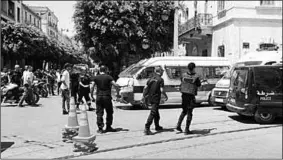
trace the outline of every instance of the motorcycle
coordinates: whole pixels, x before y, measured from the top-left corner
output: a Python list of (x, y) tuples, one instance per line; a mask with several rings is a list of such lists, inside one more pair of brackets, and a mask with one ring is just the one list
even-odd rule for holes
[(49, 97), (48, 96), (47, 83), (43, 80), (35, 80), (34, 82), (35, 90), (38, 94), (45, 98)]
[[(11, 83), (8, 84), (4, 86), (1, 86), (1, 103), (8, 103), (12, 104), (20, 101), (20, 99), (22, 96), (24, 92), (24, 88), (22, 87), (18, 87), (18, 85)], [(39, 99), (40, 99), (38, 94), (35, 92), (34, 85), (32, 85), (30, 89), (31, 89), (32, 93), (33, 96), (28, 96), (25, 100), (25, 101), (28, 105), (32, 105), (38, 103)], [(32, 99), (30, 98), (33, 98), (34, 102), (35, 103), (32, 103)]]

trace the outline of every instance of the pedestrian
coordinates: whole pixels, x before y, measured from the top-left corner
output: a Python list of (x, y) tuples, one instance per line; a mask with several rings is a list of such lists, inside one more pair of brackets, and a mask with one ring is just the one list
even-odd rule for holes
[(185, 130), (184, 135), (185, 133), (185, 135), (193, 133), (190, 130), (190, 126), (192, 119), (193, 114), (192, 114), (194, 106), (195, 106), (195, 97), (197, 94), (197, 88), (201, 86), (201, 84), (199, 76), (196, 74), (195, 69), (196, 65), (193, 62), (188, 64), (188, 71), (187, 73), (183, 73), (181, 77), (181, 84), (180, 88), (182, 95), (182, 111), (180, 115), (177, 123), (176, 130), (182, 132), (181, 125), (182, 121), (187, 114), (187, 118)]
[(60, 69), (57, 69), (56, 73), (56, 77), (57, 89), (57, 95), (60, 95), (60, 91), (61, 81), (61, 76), (60, 72), (61, 74)]
[(155, 73), (147, 82), (143, 92), (143, 99), (147, 101), (151, 104), (151, 108), (150, 113), (146, 122), (145, 127), (144, 134), (147, 135), (151, 135), (152, 133), (150, 130), (150, 126), (154, 119), (155, 129), (156, 131), (160, 131), (164, 129), (163, 128), (159, 123), (160, 117), (159, 110), (159, 106), (161, 98), (161, 94), (163, 94), (165, 97), (165, 101), (169, 100), (168, 99), (168, 97), (165, 91), (164, 90), (164, 81), (162, 77), (163, 73), (164, 72), (162, 68), (158, 67), (155, 68)]
[(2, 70), (1, 75), (1, 86), (4, 85), (8, 84), (9, 80), (8, 72), (7, 68), (4, 67)]
[(55, 80), (56, 76), (55, 78), (55, 72), (54, 74), (53, 69), (52, 69), (48, 72), (47, 72), (48, 86), (49, 94), (54, 96), (55, 95), (54, 92), (54, 88)]
[[(64, 66), (64, 69), (62, 74), (61, 81), (62, 83), (60, 87), (62, 91), (62, 105), (63, 115), (64, 115), (68, 114), (70, 107), (70, 75), (69, 73), (72, 67), (72, 65), (68, 63), (67, 62)], [(67, 110), (65, 106), (65, 105), (67, 105)]]
[(101, 65), (100, 70), (100, 74), (94, 77), (93, 80), (95, 84), (96, 85), (93, 85), (92, 91), (94, 91), (93, 87), (97, 86), (96, 95), (96, 109), (97, 119), (98, 133), (103, 133), (103, 129), (104, 125), (103, 120), (104, 108), (106, 111), (106, 132), (115, 132), (116, 130), (111, 127), (113, 122), (113, 107), (111, 93), (111, 86), (113, 85), (116, 89), (117, 93), (117, 97), (120, 97), (119, 92), (119, 86), (115, 83), (114, 79), (110, 75), (106, 74), (107, 70), (106, 66)]
[[(70, 82), (71, 92), (71, 96), (74, 97), (74, 101), (76, 105), (77, 103), (77, 107), (80, 102), (79, 100), (78, 102), (79, 90), (79, 83), (80, 79), (79, 81), (80, 75), (78, 71), (77, 71), (73, 68), (71, 73), (70, 74), (70, 80), (71, 84)], [(78, 107), (77, 109), (79, 109)]]
[(33, 100), (32, 96), (33, 98), (31, 87), (34, 79), (33, 68), (32, 66), (28, 66), (28, 69), (23, 76), (23, 80), (24, 92), (19, 102), (18, 107), (23, 107), (23, 103), (26, 98), (29, 97), (30, 97), (30, 98), (32, 102), (32, 104), (34, 104)]
[[(85, 70), (83, 74), (80, 78), (79, 87), (79, 95), (78, 102), (81, 102), (82, 100), (82, 98), (84, 98), (88, 106), (88, 110), (91, 111), (92, 111), (95, 109), (91, 107), (90, 89), (90, 78), (86, 71)], [(77, 103), (77, 109), (79, 109), (79, 104), (81, 103)]]
[(20, 66), (19, 65), (15, 65), (14, 70), (10, 72), (10, 78), (11, 76), (10, 81), (10, 82), (18, 85), (18, 87), (20, 87), (22, 82), (21, 78), (22, 80), (22, 74), (20, 70)]

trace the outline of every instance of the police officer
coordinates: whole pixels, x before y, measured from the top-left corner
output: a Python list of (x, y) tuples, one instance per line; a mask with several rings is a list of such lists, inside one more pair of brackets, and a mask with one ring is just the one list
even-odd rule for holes
[[(119, 92), (119, 87), (111, 76), (107, 74), (107, 70), (106, 66), (102, 65), (101, 67), (100, 65), (100, 74), (94, 77), (93, 80), (95, 84), (93, 87), (96, 85), (97, 86), (96, 97), (96, 109), (97, 119), (98, 133), (103, 133), (103, 129), (104, 125), (103, 120), (104, 108), (106, 111), (106, 132), (115, 132), (116, 130), (111, 127), (113, 120), (113, 107), (111, 93), (111, 86), (113, 85), (116, 89), (117, 93), (117, 97), (120, 97)], [(94, 90), (92, 87), (92, 91)]]
[(79, 103), (80, 105), (80, 101), (78, 101), (79, 88), (79, 84), (80, 80), (79, 81), (80, 76), (78, 72), (77, 72), (74, 67), (72, 71), (70, 74), (70, 84), (71, 92), (71, 96), (74, 97), (74, 101), (76, 105), (77, 103), (77, 110), (78, 108)]
[(193, 114), (192, 115), (194, 105), (195, 103), (195, 95), (197, 95), (197, 87), (199, 87), (202, 85), (201, 84), (200, 80), (195, 71), (195, 67), (196, 67), (195, 63), (189, 63), (188, 66), (188, 70), (190, 70), (186, 73), (182, 74), (181, 79), (181, 87), (180, 87), (182, 95), (182, 111), (179, 117), (178, 124), (177, 122), (176, 130), (182, 132), (181, 125), (182, 121), (187, 114), (187, 118), (185, 130), (184, 134), (186, 135), (192, 133), (189, 128), (190, 126)]
[(79, 97), (78, 99), (77, 108), (79, 108), (79, 103), (80, 101), (81, 103), (83, 96), (89, 108), (89, 111), (93, 111), (95, 109), (91, 108), (91, 100), (89, 95), (90, 93), (90, 78), (87, 73), (85, 70), (85, 72), (81, 78), (80, 77), (79, 88)]
[(147, 96), (151, 98), (148, 100), (151, 105), (151, 110), (146, 123), (145, 126), (144, 134), (147, 135), (151, 135), (152, 133), (150, 130), (150, 126), (154, 119), (155, 126), (155, 130), (159, 131), (164, 129), (159, 124), (160, 117), (159, 110), (159, 106), (161, 98), (161, 94), (163, 94), (165, 97), (165, 101), (169, 100), (168, 99), (168, 97), (164, 90), (164, 80), (160, 77), (162, 76), (164, 71), (160, 67), (156, 67), (155, 69), (155, 73), (152, 78), (151, 78), (148, 80), (143, 92), (143, 99), (145, 99), (146, 93), (145, 93), (147, 89), (150, 95), (147, 95)]

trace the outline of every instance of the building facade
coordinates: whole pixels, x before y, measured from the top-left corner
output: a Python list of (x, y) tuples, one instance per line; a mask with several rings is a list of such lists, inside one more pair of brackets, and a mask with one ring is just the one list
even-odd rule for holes
[(39, 29), (41, 29), (41, 17), (36, 13), (31, 10), (27, 5), (23, 4), (22, 5), (22, 22), (23, 24), (32, 25), (38, 28)]
[(57, 40), (58, 38), (58, 19), (56, 15), (47, 7), (33, 6), (28, 6), (30, 9), (41, 17), (41, 26), (42, 30), (48, 37), (53, 38)]
[(226, 1), (223, 0), (219, 1), (193, 1), (185, 2), (186, 6), (189, 8), (187, 21), (184, 20), (179, 30), (179, 41), (181, 44), (186, 46), (186, 56), (211, 56), (226, 57), (233, 62), (237, 61), (241, 56), (250, 51), (256, 51), (261, 43), (273, 43), (282, 48), (282, 1), (263, 0), (255, 1)]
[(22, 0), (13, 1), (11, 0), (1, 0), (1, 21), (13, 23), (21, 23), (22, 21)]

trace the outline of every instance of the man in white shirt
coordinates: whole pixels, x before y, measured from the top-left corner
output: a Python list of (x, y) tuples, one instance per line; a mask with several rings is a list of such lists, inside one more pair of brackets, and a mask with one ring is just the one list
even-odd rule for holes
[[(23, 78), (24, 92), (22, 97), (18, 105), (19, 107), (23, 107), (23, 105), (22, 105), (24, 101), (28, 96), (33, 97), (31, 89), (31, 85), (32, 85), (34, 79), (34, 75), (32, 71), (33, 69), (33, 67), (32, 66), (28, 66), (28, 70), (26, 70), (23, 74)], [(32, 97), (31, 100), (33, 101)]]
[[(62, 103), (63, 115), (64, 115), (68, 114), (70, 106), (70, 77), (69, 73), (72, 67), (72, 65), (68, 63), (67, 62), (64, 66), (64, 69), (62, 74), (61, 81), (62, 83), (60, 87), (62, 91)], [(67, 105), (67, 111), (65, 107), (65, 106), (65, 102)]]

